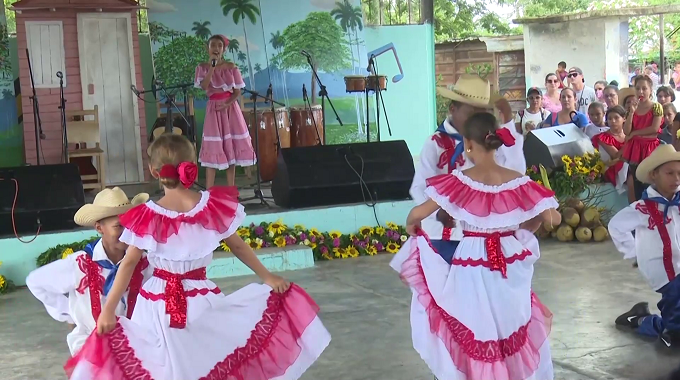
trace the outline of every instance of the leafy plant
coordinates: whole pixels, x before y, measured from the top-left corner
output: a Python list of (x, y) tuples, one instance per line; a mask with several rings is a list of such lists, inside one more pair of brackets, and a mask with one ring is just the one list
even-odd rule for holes
[(91, 242), (97, 239), (97, 235), (90, 238), (79, 242), (67, 244), (61, 244), (54, 247), (50, 248), (39, 255), (36, 261), (37, 266), (40, 267), (45, 265), (51, 262), (61, 259), (65, 250), (70, 249), (75, 252), (82, 250)]
[[(195, 73), (195, 69), (199, 64), (207, 59), (204, 40), (193, 36), (182, 37), (176, 38), (166, 45), (159, 48), (154, 55), (154, 64), (157, 77), (164, 82), (166, 86), (174, 85), (193, 82)], [(205, 93), (203, 90), (191, 87), (188, 92), (197, 99), (205, 99)]]
[(488, 63), (484, 63), (480, 64), (469, 64), (465, 69), (466, 74), (471, 74), (478, 75), (481, 79), (486, 79), (491, 72), (493, 71), (493, 67)]
[[(572, 157), (565, 155), (562, 158), (563, 166), (555, 169), (549, 173), (548, 177), (550, 185), (556, 196), (562, 202), (571, 198), (577, 198), (592, 185), (602, 182), (602, 176), (606, 170), (606, 166), (597, 151), (594, 154), (586, 153), (582, 156), (576, 156)], [(533, 180), (539, 183), (542, 183), (539, 169), (535, 165), (527, 169), (526, 174)]]
[(255, 24), (259, 15), (260, 17), (260, 10), (256, 5), (252, 4), (252, 0), (221, 0), (220, 4), (222, 8), (224, 16), (232, 15), (233, 22), (238, 25), (240, 22), (243, 28), (248, 66), (249, 70), (240, 70), (245, 73), (249, 73), (250, 81), (250, 86), (255, 86), (253, 68), (250, 60), (249, 51), (248, 36), (245, 23), (246, 18), (253, 24)]

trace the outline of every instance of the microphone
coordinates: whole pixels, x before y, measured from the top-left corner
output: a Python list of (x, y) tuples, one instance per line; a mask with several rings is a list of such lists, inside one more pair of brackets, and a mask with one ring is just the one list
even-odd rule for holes
[(369, 59), (367, 69), (368, 72), (371, 73), (371, 67), (373, 67), (375, 66), (374, 61), (375, 56), (376, 55), (372, 54)]
[(216, 67), (217, 61), (216, 59), (212, 59), (211, 61), (211, 65), (213, 68)]
[(56, 78), (63, 79), (63, 73), (61, 71), (57, 71), (56, 76), (58, 77)]
[(136, 89), (135, 85), (131, 85), (130, 87), (132, 92), (138, 97), (140, 96), (140, 92)]
[(308, 98), (308, 96), (305, 84), (303, 84), (302, 89), (303, 96), (303, 100)]

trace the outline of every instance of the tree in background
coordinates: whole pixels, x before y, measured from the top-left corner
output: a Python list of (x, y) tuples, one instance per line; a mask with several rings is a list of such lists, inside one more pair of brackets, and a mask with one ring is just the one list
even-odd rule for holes
[(236, 54), (240, 52), (240, 44), (238, 40), (234, 38), (229, 38), (229, 43), (227, 48), (230, 53), (232, 53), (233, 57), (233, 62), (236, 62)]
[(245, 19), (247, 18), (253, 24), (255, 24), (259, 15), (260, 17), (260, 11), (258, 7), (252, 4), (252, 0), (221, 0), (220, 3), (222, 7), (224, 16), (228, 17), (231, 12), (235, 25), (241, 23), (243, 27), (247, 58), (249, 70), (246, 71), (242, 70), (240, 71), (250, 73), (250, 86), (254, 88), (255, 84), (254, 77), (249, 53), (249, 49), (247, 33), (245, 25)]
[(280, 31), (276, 31), (276, 33), (271, 33), (271, 36), (269, 42), (272, 47), (277, 53), (271, 57), (270, 65), (274, 68), (279, 69), (279, 73), (281, 76), (284, 95), (285, 103), (288, 104), (288, 97), (286, 75), (285, 71), (282, 70), (280, 57), (282, 53), (282, 49), (285, 45), (283, 37)]
[(244, 65), (247, 58), (247, 56), (244, 52), (240, 51), (237, 54), (237, 59)]
[(173, 30), (161, 23), (152, 21), (153, 22), (149, 22), (149, 30), (150, 38), (152, 43), (159, 43), (164, 45), (169, 42), (172, 41), (173, 37), (179, 34), (179, 32)]
[(254, 66), (254, 68), (255, 72), (259, 72), (263, 70), (262, 69), (260, 63), (256, 63)]
[[(192, 83), (194, 80), (195, 70), (196, 66), (203, 62), (207, 61), (207, 54), (205, 48), (205, 41), (194, 36), (177, 37), (167, 44), (159, 48), (154, 55), (154, 63), (156, 76), (168, 86), (186, 83)], [(205, 99), (205, 94), (202, 90), (191, 87), (188, 92), (198, 99)]]
[[(285, 45), (281, 54), (283, 67), (289, 69), (303, 69), (308, 68), (307, 60), (299, 51), (306, 50), (313, 58), (314, 69), (326, 72), (335, 72), (351, 67), (349, 60), (350, 56), (347, 44), (343, 37), (343, 30), (328, 12), (310, 12), (304, 20), (291, 24), (284, 30), (283, 35)], [(316, 84), (312, 73), (311, 75), (311, 100), (313, 104), (316, 99)]]
[(204, 22), (193, 21), (193, 26), (191, 30), (194, 31), (196, 37), (201, 39), (206, 40), (210, 37), (212, 33), (208, 27), (211, 24), (210, 21), (202, 21)]

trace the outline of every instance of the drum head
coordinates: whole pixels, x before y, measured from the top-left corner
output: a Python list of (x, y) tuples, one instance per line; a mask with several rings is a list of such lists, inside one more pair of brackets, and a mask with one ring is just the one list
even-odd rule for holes
[(347, 79), (365, 79), (365, 77), (361, 75), (349, 75), (344, 77)]

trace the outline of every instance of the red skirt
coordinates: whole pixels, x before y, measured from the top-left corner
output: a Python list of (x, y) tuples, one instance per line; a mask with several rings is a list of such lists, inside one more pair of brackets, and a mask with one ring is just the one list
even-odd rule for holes
[(622, 156), (629, 164), (637, 165), (640, 163), (652, 153), (660, 144), (658, 138), (654, 137), (644, 137), (634, 136), (624, 144)]

